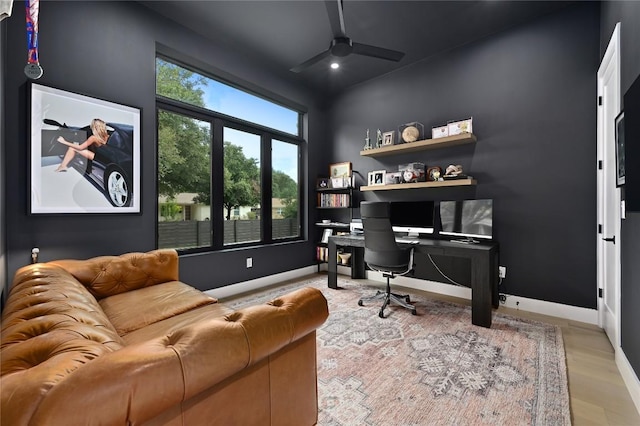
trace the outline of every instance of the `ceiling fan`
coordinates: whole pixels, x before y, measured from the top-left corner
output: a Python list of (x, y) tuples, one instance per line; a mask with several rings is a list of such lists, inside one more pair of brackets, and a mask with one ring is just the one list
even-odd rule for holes
[(397, 51), (375, 46), (353, 42), (346, 34), (343, 12), (343, 0), (326, 0), (325, 4), (334, 36), (328, 49), (321, 53), (294, 67), (290, 71), (298, 73), (322, 60), (328, 56), (343, 57), (353, 54), (367, 56), (397, 62), (403, 58), (404, 53)]

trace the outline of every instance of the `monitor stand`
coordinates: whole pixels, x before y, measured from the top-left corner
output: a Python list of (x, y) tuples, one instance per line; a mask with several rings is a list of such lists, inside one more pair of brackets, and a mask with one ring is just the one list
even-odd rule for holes
[(416, 239), (420, 237), (418, 236), (421, 235), (417, 232), (408, 232), (406, 236), (402, 238)]

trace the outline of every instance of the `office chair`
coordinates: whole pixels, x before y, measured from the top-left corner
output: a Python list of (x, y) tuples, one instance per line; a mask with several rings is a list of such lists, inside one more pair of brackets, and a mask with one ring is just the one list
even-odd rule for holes
[(413, 315), (418, 315), (415, 306), (411, 305), (409, 296), (392, 293), (390, 289), (390, 279), (407, 274), (412, 271), (414, 265), (413, 261), (414, 247), (403, 248), (396, 243), (395, 237), (389, 217), (390, 205), (386, 202), (363, 202), (359, 205), (363, 225), (365, 246), (364, 255), (364, 261), (371, 269), (382, 273), (386, 280), (386, 292), (378, 291), (375, 295), (361, 298), (357, 304), (362, 307), (364, 302), (383, 298), (383, 304), (379, 312), (379, 317), (384, 319), (384, 310), (392, 301), (405, 308), (411, 310)]

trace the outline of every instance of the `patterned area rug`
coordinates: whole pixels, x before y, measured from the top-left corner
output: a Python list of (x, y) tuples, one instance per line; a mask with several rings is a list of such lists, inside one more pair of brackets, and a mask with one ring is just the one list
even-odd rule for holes
[(385, 320), (378, 317), (380, 303), (376, 301), (359, 308), (357, 301), (361, 296), (375, 293), (376, 288), (357, 282), (339, 278), (340, 290), (329, 290), (325, 276), (290, 284), (223, 302), (236, 309), (266, 301), (304, 285), (319, 288), (328, 300), (330, 317), (318, 331), (318, 364), (319, 426), (355, 425), (571, 425), (565, 358), (562, 336), (558, 326), (512, 317), (494, 312), (491, 329), (471, 325), (471, 307), (431, 300), (421, 295), (409, 293), (419, 315), (413, 316), (408, 310), (393, 306), (385, 311), (388, 316)]

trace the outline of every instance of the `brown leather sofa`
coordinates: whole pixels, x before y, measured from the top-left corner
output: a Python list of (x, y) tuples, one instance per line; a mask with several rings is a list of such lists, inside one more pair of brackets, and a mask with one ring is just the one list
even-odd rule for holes
[(22, 425), (311, 425), (317, 422), (316, 330), (328, 317), (327, 301), (318, 289), (302, 288), (265, 304), (234, 311), (201, 292), (179, 281), (177, 253), (171, 250), (100, 257), (87, 260), (63, 260), (26, 266), (17, 272), (3, 312), (0, 357), (1, 425)]

